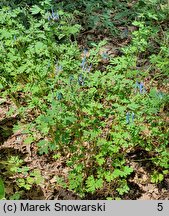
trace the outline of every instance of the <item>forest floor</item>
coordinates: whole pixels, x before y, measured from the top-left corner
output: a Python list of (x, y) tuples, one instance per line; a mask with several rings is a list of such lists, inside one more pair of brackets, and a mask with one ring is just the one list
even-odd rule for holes
[[(14, 156), (18, 155), (24, 161), (24, 165), (31, 170), (39, 169), (44, 179), (44, 184), (41, 186), (34, 186), (29, 190), (25, 191), (19, 190), (22, 195), (21, 199), (27, 199), (31, 200), (40, 199), (53, 199), (64, 200), (79, 199), (81, 198), (74, 194), (72, 192), (57, 186), (55, 176), (66, 176), (69, 170), (66, 166), (67, 157), (61, 157), (57, 160), (54, 160), (50, 154), (46, 155), (38, 155), (38, 149), (34, 144), (30, 145), (25, 145), (24, 142), (26, 135), (21, 133), (21, 131), (13, 132), (13, 127), (19, 119), (17, 114), (9, 118), (6, 113), (12, 108), (15, 108), (13, 104), (9, 101), (3, 101), (0, 97), (0, 144), (0, 153), (2, 161), (6, 161), (9, 156)], [(128, 179), (128, 183), (130, 190), (128, 194), (121, 197), (121, 199), (128, 200), (169, 200), (169, 176), (166, 177), (161, 183), (157, 184), (152, 184), (150, 178), (149, 172), (152, 166), (151, 162), (143, 159), (147, 157), (146, 152), (140, 151), (139, 149), (129, 155), (128, 165), (133, 168), (134, 172), (132, 174)], [(18, 187), (16, 183), (16, 179), (21, 176), (11, 174), (5, 176), (6, 193), (9, 197), (17, 191), (18, 191)], [(87, 196), (83, 199), (104, 199), (104, 194), (97, 192), (97, 194)], [(1, 172), (6, 172), (2, 168)], [(132, 157), (132, 162), (130, 160)]]

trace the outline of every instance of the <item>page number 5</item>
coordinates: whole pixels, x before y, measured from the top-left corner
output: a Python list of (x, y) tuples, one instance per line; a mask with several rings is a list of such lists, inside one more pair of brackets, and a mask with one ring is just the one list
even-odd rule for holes
[(158, 203), (157, 209), (158, 211), (162, 211), (163, 209), (163, 203)]

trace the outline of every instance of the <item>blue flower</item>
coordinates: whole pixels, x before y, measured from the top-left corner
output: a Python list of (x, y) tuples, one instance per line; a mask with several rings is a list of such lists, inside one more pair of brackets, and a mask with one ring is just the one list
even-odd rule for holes
[(91, 63), (88, 69), (88, 71), (89, 73), (92, 67), (92, 64)]
[(83, 74), (80, 74), (78, 78), (78, 82), (80, 86), (83, 86), (84, 84), (84, 78)]
[(132, 112), (131, 117), (131, 122), (130, 119), (130, 113), (128, 111), (126, 114), (126, 123), (129, 124), (131, 123), (129, 122), (133, 123), (134, 121), (135, 116), (134, 112)]
[(56, 75), (58, 72), (62, 71), (62, 66), (60, 65), (56, 65), (55, 70)]
[(57, 99), (59, 100), (63, 99), (63, 95), (60, 91), (58, 94), (57, 92)]
[(104, 60), (108, 60), (108, 54), (105, 52), (103, 52), (102, 55), (101, 55)]
[(126, 114), (126, 123), (129, 124), (130, 122), (130, 115), (128, 111)]
[(86, 58), (87, 51), (86, 47), (84, 50), (84, 55)]
[(127, 28), (125, 28), (122, 33), (121, 37), (123, 38), (121, 39), (128, 38), (128, 33), (129, 33)]
[(132, 122), (134, 122), (135, 115), (133, 111), (132, 114)]
[(136, 94), (138, 88), (140, 93), (141, 94), (142, 94), (146, 92), (143, 82), (140, 82), (140, 83), (136, 81), (135, 88), (135, 92)]
[(136, 88), (139, 88), (140, 86), (140, 85), (136, 80)]
[(55, 21), (59, 20), (59, 16), (57, 12), (54, 17), (53, 15), (53, 20)]
[(53, 9), (52, 10), (52, 17), (55, 15)]
[(53, 9), (52, 8), (52, 12), (51, 16), (48, 17), (49, 22), (51, 18), (53, 21), (58, 21), (59, 19), (59, 15), (56, 11), (55, 13)]
[(81, 66), (83, 70), (86, 70), (86, 66), (85, 68), (86, 63), (86, 59), (87, 49), (84, 49), (84, 56), (82, 60)]
[(86, 59), (86, 58), (85, 56), (82, 60), (82, 64), (81, 64), (83, 71), (85, 69)]
[(140, 93), (141, 95), (143, 92), (144, 88), (144, 84), (141, 82), (139, 87)]

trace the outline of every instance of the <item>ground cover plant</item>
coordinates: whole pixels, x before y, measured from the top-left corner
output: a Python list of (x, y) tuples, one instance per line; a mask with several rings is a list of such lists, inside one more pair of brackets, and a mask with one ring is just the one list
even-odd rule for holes
[[(36, 187), (40, 188), (44, 193), (49, 181), (53, 190), (63, 190), (76, 195), (78, 199), (125, 199), (132, 189), (131, 182), (136, 174), (134, 163), (148, 167), (148, 178), (143, 184), (167, 185), (168, 178), (169, 158), (168, 104), (169, 56), (168, 50), (169, 42), (168, 18), (169, 9), (166, 1), (105, 1), (96, 1), (79, 1), (74, 1), (73, 5), (66, 1), (14, 1), (10, 3), (2, 1), (0, 11), (0, 37), (1, 41), (0, 68), (0, 104), (3, 109), (5, 103), (11, 104), (5, 114), (5, 119), (0, 120), (0, 159), (0, 199), (25, 199), (25, 193)], [(11, 134), (7, 121), (10, 117), (14, 122), (11, 127), (12, 135), (18, 132), (23, 136), (22, 145), (26, 148), (29, 158), (23, 154), (13, 153), (5, 146)], [(105, 30), (106, 38), (100, 41), (96, 40), (79, 45), (79, 38), (84, 37), (84, 32), (92, 30), (94, 25), (93, 33)], [(116, 46), (119, 51), (117, 55), (108, 54), (105, 48), (111, 41), (108, 37), (119, 37), (123, 42), (123, 46)], [(53, 171), (35, 163), (37, 158), (48, 165), (62, 163), (62, 172), (57, 168)], [(15, 185), (11, 192), (8, 188), (7, 181), (13, 181)], [(125, 26), (125, 31), (119, 32), (118, 25)], [(131, 25), (135, 28), (132, 32), (128, 30), (127, 25)], [(86, 14), (94, 12), (85, 23)], [(15, 149), (16, 142), (12, 141), (12, 148)], [(1, 109), (0, 118), (3, 110)]]

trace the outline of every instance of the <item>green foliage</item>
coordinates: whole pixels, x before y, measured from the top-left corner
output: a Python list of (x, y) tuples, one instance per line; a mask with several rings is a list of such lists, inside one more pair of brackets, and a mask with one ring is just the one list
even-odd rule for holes
[[(16, 182), (19, 188), (23, 188), (27, 190), (29, 190), (31, 189), (33, 185), (42, 185), (44, 180), (39, 170), (34, 170), (31, 172), (29, 167), (24, 166), (23, 164), (23, 160), (19, 159), (19, 157), (17, 156), (12, 156), (6, 161), (1, 161), (0, 163), (6, 171), (2, 174), (4, 175), (13, 176), (16, 180)], [(12, 195), (10, 198), (11, 199), (17, 200), (21, 196), (20, 192), (17, 193)], [(3, 182), (1, 178), (0, 181), (0, 188), (1, 188), (0, 192), (3, 192)]]
[(6, 169), (6, 172), (10, 174), (20, 171), (20, 167), (23, 163), (23, 160), (19, 159), (19, 157), (17, 156), (12, 156), (8, 158), (7, 161), (0, 161), (1, 166)]
[(87, 190), (85, 191), (93, 193), (99, 188), (102, 188), (103, 186), (103, 180), (101, 178), (96, 180), (95, 180), (93, 176), (89, 176), (86, 181), (86, 184)]
[(0, 200), (4, 199), (5, 197), (5, 189), (4, 184), (2, 178), (0, 178)]
[[(117, 37), (121, 39), (126, 39), (130, 34), (127, 28), (131, 26), (133, 21), (138, 20), (145, 20), (149, 24), (157, 21), (159, 22), (163, 22), (168, 20), (168, 13), (169, 9), (167, 5), (167, 0), (145, 0), (147, 1), (140, 0), (135, 2), (129, 1), (131, 0), (126, 1), (114, 0), (115, 1), (110, 0), (106, 1), (98, 0), (97, 1), (93, 0), (83, 1), (85, 0), (76, 1), (64, 0), (59, 3), (60, 7), (69, 12), (73, 13), (78, 23), (82, 24), (83, 32), (97, 34), (101, 35), (103, 31), (106, 36), (111, 36)], [(118, 26), (123, 27), (121, 30)], [(95, 38), (96, 41), (96, 35)]]
[(30, 190), (34, 184), (39, 185), (43, 185), (43, 180), (44, 182), (43, 176), (42, 178), (41, 174), (39, 170), (34, 170), (34, 171), (29, 173), (26, 178), (18, 178), (16, 182), (17, 182), (17, 185), (21, 188), (25, 188), (26, 190)]
[(167, 7), (167, 1), (165, 0), (150, 0), (142, 1), (142, 0), (138, 2), (138, 5), (139, 17), (143, 19), (146, 19), (147, 22), (162, 21), (168, 20), (168, 13), (169, 11)]
[[(73, 13), (77, 20), (79, 21), (83, 28), (84, 32), (88, 30), (92, 32), (96, 32), (100, 35), (103, 30), (104, 34), (117, 36), (119, 33), (118, 25), (129, 25), (136, 15), (136, 12), (135, 7), (132, 8), (128, 6), (129, 3), (124, 1), (114, 0), (116, 1), (107, 0), (109, 1), (96, 0), (98, 1), (93, 0), (85, 1), (82, 0), (78, 1), (69, 1), (65, 0), (67, 1), (62, 1), (60, 4), (62, 8), (67, 11)], [(121, 34), (123, 33), (122, 31)]]
[(9, 200), (20, 200), (22, 193), (20, 192), (15, 192), (11, 197), (10, 195)]
[(120, 195), (124, 195), (123, 194), (128, 192), (130, 190), (127, 184), (126, 180), (123, 180), (119, 182), (119, 187), (116, 189)]
[[(66, 177), (57, 177), (56, 181), (58, 185), (73, 191), (82, 197), (89, 193), (93, 194), (106, 188), (108, 197), (114, 199), (127, 193), (130, 189), (127, 183), (127, 179), (134, 170), (128, 165), (128, 153), (137, 149), (145, 150), (151, 157), (154, 166), (161, 170), (168, 169), (169, 160), (167, 151), (169, 134), (167, 128), (166, 115), (169, 98), (168, 94), (165, 90), (165, 85), (158, 83), (164, 88), (158, 89), (159, 85), (154, 85), (158, 78), (159, 82), (168, 77), (168, 64), (169, 60), (168, 49), (168, 30), (162, 31), (165, 37), (161, 37), (159, 26), (153, 28), (153, 22), (167, 19), (165, 11), (160, 10), (159, 14), (155, 14), (157, 7), (155, 1), (147, 2), (139, 1), (140, 6), (142, 4), (144, 9), (151, 6), (152, 10), (145, 15), (144, 11), (137, 16), (137, 20), (132, 24), (139, 30), (133, 32), (131, 44), (122, 48), (123, 55), (109, 59), (109, 63), (102, 72), (99, 68), (100, 56), (99, 51), (107, 42), (103, 41), (98, 44), (92, 43), (88, 56), (85, 50), (82, 58), (81, 51), (76, 42), (76, 38), (81, 28), (75, 21), (73, 15), (65, 11), (76, 6), (76, 2), (72, 6), (62, 4), (63, 10), (60, 5), (48, 0), (35, 2), (29, 1), (29, 7), (25, 7), (23, 3), (19, 2), (20, 7), (14, 7), (10, 5), (4, 5), (0, 11), (0, 36), (1, 42), (0, 69), (1, 73), (0, 90), (2, 97), (11, 99), (15, 105), (13, 112), (17, 112), (23, 122), (15, 126), (15, 130), (20, 128), (27, 137), (24, 141), (25, 145), (37, 144), (39, 155), (52, 153), (55, 160), (66, 157), (68, 173)], [(5, 164), (8, 173), (22, 174), (24, 177), (16, 179), (17, 185), (29, 191), (34, 184), (43, 184), (43, 179), (39, 170), (31, 172), (29, 168), (23, 165), (23, 161), (17, 157), (11, 157)], [(110, 30), (116, 31), (110, 19), (112, 11), (104, 11), (100, 19), (93, 10), (102, 10), (104, 4), (107, 8), (112, 8), (112, 1), (102, 2), (104, 1), (83, 1), (86, 12), (91, 14), (88, 25), (90, 29), (94, 22), (101, 32), (105, 23)], [(124, 9), (124, 2), (117, 6), (117, 1), (114, 9), (121, 7), (121, 11), (113, 18), (117, 20), (130, 15)], [(157, 183), (163, 180), (162, 174), (152, 173), (152, 182)], [(148, 59), (148, 67), (143, 67)], [(158, 49), (153, 48), (158, 43)], [(16, 193), (15, 199), (19, 198)], [(11, 110), (8, 115), (12, 114)]]
[(161, 173), (157, 171), (154, 171), (152, 175), (151, 176), (151, 182), (153, 183), (157, 183), (155, 184), (162, 182), (164, 179), (165, 175), (169, 174), (168, 173), (168, 170), (165, 170)]

